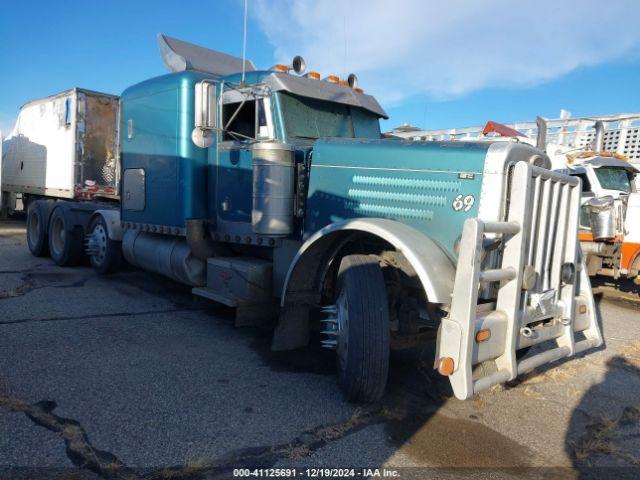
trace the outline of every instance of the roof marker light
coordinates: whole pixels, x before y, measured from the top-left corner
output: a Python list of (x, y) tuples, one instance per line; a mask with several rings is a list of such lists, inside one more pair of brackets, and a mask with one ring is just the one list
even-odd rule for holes
[(309, 78), (316, 80), (320, 80), (320, 73), (313, 71), (312, 71), (305, 74), (304, 77)]
[(323, 79), (326, 81), (332, 83), (338, 84), (340, 81), (339, 77), (335, 75), (329, 75)]

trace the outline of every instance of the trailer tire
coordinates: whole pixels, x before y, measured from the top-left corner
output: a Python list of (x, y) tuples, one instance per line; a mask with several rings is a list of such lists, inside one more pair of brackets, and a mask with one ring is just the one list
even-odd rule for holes
[(390, 330), (387, 294), (383, 274), (376, 257), (365, 255), (350, 255), (343, 258), (340, 264), (338, 275), (338, 291), (336, 304), (339, 326), (341, 330), (338, 336), (337, 347), (339, 384), (346, 398), (353, 402), (376, 402), (383, 396), (387, 382), (390, 347)]
[(9, 218), (10, 214), (13, 210), (13, 208), (10, 208), (11, 198), (11, 193), (7, 191), (0, 191), (0, 220), (5, 220)]
[(28, 248), (32, 254), (37, 257), (45, 257), (49, 255), (48, 232), (47, 226), (48, 224), (48, 220), (45, 216), (45, 211), (41, 208), (37, 202), (30, 202), (27, 213), (27, 232), (26, 232)]
[(83, 254), (83, 239), (82, 228), (73, 225), (69, 225), (69, 219), (62, 208), (58, 207), (54, 209), (49, 221), (48, 233), (49, 241), (49, 250), (53, 261), (59, 266), (73, 266), (79, 263)]
[(122, 242), (113, 240), (109, 238), (106, 221), (102, 215), (97, 215), (91, 222), (88, 230), (89, 234), (88, 236), (89, 240), (88, 244), (89, 258), (91, 265), (98, 274), (105, 275), (115, 272), (121, 264), (122, 260)]

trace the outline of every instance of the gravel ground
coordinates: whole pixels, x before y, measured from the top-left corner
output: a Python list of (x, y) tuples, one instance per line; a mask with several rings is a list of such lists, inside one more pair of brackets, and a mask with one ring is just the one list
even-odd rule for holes
[(388, 393), (379, 405), (359, 407), (344, 402), (336, 384), (333, 354), (316, 348), (281, 355), (269, 352), (270, 328), (234, 328), (230, 311), (192, 296), (189, 289), (158, 276), (130, 269), (106, 278), (96, 276), (89, 267), (58, 268), (49, 259), (31, 257), (26, 246), (23, 222), (0, 222), (0, 478), (224, 478), (232, 476), (234, 466), (287, 468), (336, 467), (387, 468), (405, 478), (533, 478), (640, 477), (640, 307), (629, 301), (598, 296), (606, 347), (553, 365), (463, 402), (454, 399), (446, 380), (432, 373), (432, 350), (393, 355)]

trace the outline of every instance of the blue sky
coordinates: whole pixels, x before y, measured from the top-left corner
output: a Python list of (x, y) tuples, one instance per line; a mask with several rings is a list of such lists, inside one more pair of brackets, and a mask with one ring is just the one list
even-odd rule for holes
[[(451, 0), (445, 3), (434, 0), (250, 0), (248, 55), (258, 67), (267, 67), (296, 53), (304, 54), (310, 69), (343, 75), (353, 71), (359, 75), (363, 89), (377, 96), (392, 118), (382, 127), (388, 129), (406, 122), (428, 128), (442, 128), (481, 124), (490, 119), (504, 122), (533, 119), (537, 114), (555, 118), (563, 107), (575, 116), (640, 111), (640, 28), (640, 2), (633, 0), (610, 0), (604, 10), (598, 0), (579, 0), (522, 2), (518, 8), (506, 0)], [(166, 72), (155, 42), (159, 32), (236, 55), (241, 55), (242, 23), (242, 0), (198, 1), (143, 0), (67, 1), (19, 1), (3, 2), (0, 18), (0, 127), (5, 131), (12, 126), (20, 106), (26, 101), (76, 86), (118, 94), (129, 85)]]

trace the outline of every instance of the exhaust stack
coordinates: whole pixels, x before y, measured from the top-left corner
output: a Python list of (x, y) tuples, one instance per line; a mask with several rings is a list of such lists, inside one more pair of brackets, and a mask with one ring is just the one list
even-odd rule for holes
[(538, 129), (537, 134), (536, 143), (536, 147), (546, 153), (546, 144), (547, 124), (545, 119), (539, 116), (536, 119), (536, 124)]
[(594, 140), (592, 146), (594, 151), (598, 152), (602, 152), (604, 148), (604, 137), (605, 129), (604, 122), (599, 120), (595, 122), (594, 128), (595, 130), (595, 135)]

